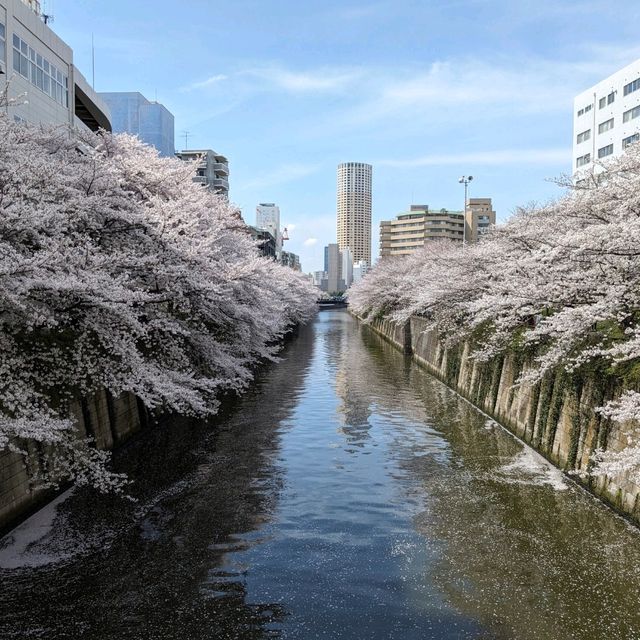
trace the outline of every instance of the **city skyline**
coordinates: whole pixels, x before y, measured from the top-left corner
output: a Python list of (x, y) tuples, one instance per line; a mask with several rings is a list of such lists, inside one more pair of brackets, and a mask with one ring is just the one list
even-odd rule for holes
[(335, 239), (335, 165), (354, 159), (371, 164), (376, 175), (373, 192), (372, 249), (377, 256), (379, 221), (394, 217), (412, 202), (462, 209), (463, 193), (456, 180), (463, 174), (475, 175), (469, 196), (491, 195), (499, 220), (504, 220), (516, 206), (560, 196), (563, 191), (548, 180), (572, 170), (573, 99), (577, 94), (640, 57), (634, 26), (640, 10), (626, 2), (565, 2), (542, 13), (531, 3), (461, 1), (433, 3), (405, 2), (306, 2), (303, 7), (289, 1), (272, 4), (242, 1), (214, 7), (196, 1), (198, 19), (162, 1), (152, 6), (115, 1), (108, 4), (57, 0), (53, 30), (74, 49), (74, 59), (91, 83), (91, 31), (95, 42), (96, 91), (137, 91), (164, 104), (176, 117), (176, 149), (184, 148), (183, 131), (189, 131), (189, 147), (218, 149), (228, 157), (233, 178), (231, 200), (242, 208), (245, 220), (251, 221), (258, 202), (278, 202), (290, 236), (287, 249), (299, 254), (306, 272), (323, 268), (323, 247)]

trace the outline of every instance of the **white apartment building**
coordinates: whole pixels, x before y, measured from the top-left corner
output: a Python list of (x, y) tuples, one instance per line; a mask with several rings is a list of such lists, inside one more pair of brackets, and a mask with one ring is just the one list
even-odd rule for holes
[(371, 265), (371, 232), (372, 198), (372, 166), (364, 163), (350, 162), (339, 164), (337, 172), (337, 239), (340, 250), (350, 249), (353, 262), (363, 260)]
[(96, 131), (100, 128), (111, 130), (109, 109), (94, 91), (73, 63), (73, 53), (70, 47), (58, 37), (44, 21), (40, 13), (40, 3), (36, 0), (0, 0), (0, 92), (7, 92), (9, 99), (15, 99), (15, 104), (3, 107), (17, 122), (25, 121), (37, 124), (63, 124), (78, 128), (87, 128)]
[(640, 59), (632, 63), (578, 95), (574, 100), (573, 155), (573, 172), (578, 175), (587, 173), (594, 169), (598, 171), (596, 163), (621, 154), (628, 145), (640, 139)]

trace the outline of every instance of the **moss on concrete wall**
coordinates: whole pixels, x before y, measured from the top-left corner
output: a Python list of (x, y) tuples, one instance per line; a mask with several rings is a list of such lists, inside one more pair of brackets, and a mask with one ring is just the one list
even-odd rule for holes
[(609, 450), (620, 451), (627, 445), (628, 425), (614, 425), (595, 412), (595, 408), (623, 393), (624, 381), (595, 367), (570, 374), (561, 369), (548, 372), (540, 382), (515, 386), (516, 381), (530, 365), (532, 356), (516, 349), (487, 362), (479, 362), (472, 358), (470, 344), (446, 348), (435, 331), (426, 329), (427, 323), (423, 318), (413, 317), (401, 326), (378, 318), (369, 325), (372, 329), (412, 355), (414, 359), (446, 384), (491, 416), (565, 472), (581, 472), (582, 476), (572, 473), (572, 477), (604, 501), (640, 524), (640, 487), (635, 478), (626, 473), (611, 477), (589, 477), (588, 473), (592, 454), (597, 447), (602, 446)]

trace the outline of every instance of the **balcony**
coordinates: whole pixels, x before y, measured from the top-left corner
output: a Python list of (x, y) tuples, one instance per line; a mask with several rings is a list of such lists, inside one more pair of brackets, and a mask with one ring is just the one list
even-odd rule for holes
[(220, 162), (214, 162), (216, 163), (212, 163), (212, 165), (213, 171), (217, 174), (221, 174), (227, 176), (229, 175), (229, 170), (228, 165), (225, 164)]
[(229, 189), (229, 183), (227, 179), (221, 178), (214, 178), (209, 185), (216, 189), (220, 189), (226, 191), (230, 190)]

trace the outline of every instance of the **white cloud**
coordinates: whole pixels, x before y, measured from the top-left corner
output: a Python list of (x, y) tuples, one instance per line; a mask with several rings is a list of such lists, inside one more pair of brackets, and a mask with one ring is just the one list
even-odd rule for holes
[(284, 226), (289, 230), (287, 231), (293, 231), (296, 227), (298, 225), (291, 223), (288, 224)]
[(180, 89), (181, 92), (187, 92), (208, 87), (212, 86), (218, 83), (228, 79), (228, 76), (223, 74), (217, 74), (210, 77), (202, 81), (196, 82), (185, 86)]
[(571, 157), (571, 148), (529, 149), (518, 149), (488, 151), (446, 154), (433, 154), (411, 159), (383, 159), (373, 164), (377, 166), (383, 166), (400, 168), (411, 167), (464, 164), (469, 165), (503, 165), (512, 164), (533, 165), (538, 164), (545, 165), (557, 163), (566, 163), (567, 159)]
[(239, 189), (262, 189), (294, 181), (308, 176), (318, 171), (318, 165), (292, 164), (285, 164), (268, 172), (260, 174), (260, 176), (241, 185)]
[(318, 241), (317, 238), (308, 238), (302, 243), (305, 244), (303, 245), (308, 247), (316, 245)]
[(321, 68), (309, 71), (294, 71), (275, 66), (248, 70), (241, 73), (259, 78), (280, 89), (293, 93), (308, 93), (329, 92), (339, 90), (353, 84), (359, 77), (359, 72), (340, 68)]

